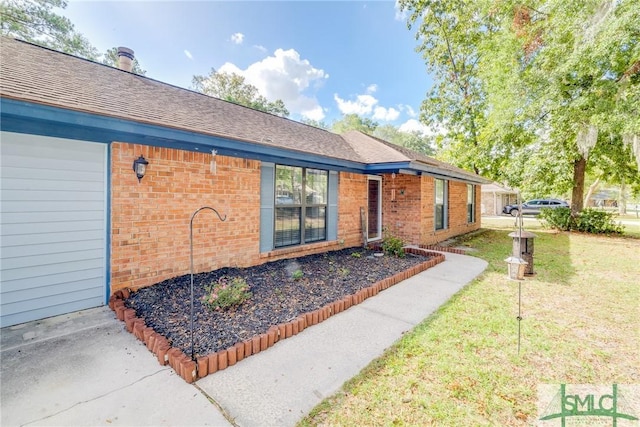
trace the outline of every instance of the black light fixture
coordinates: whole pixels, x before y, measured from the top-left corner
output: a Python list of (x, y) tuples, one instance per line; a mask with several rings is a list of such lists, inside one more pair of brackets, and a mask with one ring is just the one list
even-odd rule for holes
[(141, 154), (140, 157), (133, 162), (133, 169), (140, 183), (141, 180), (144, 176), (146, 171), (146, 167), (149, 163)]

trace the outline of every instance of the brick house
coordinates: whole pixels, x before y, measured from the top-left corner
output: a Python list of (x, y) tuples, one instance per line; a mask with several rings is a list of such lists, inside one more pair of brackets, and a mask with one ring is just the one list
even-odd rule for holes
[[(226, 266), (251, 266), (279, 259), (355, 246), (380, 240), (384, 229), (412, 244), (431, 244), (480, 228), (480, 187), (487, 179), (359, 132), (339, 135), (294, 121), (260, 112), (79, 58), (3, 37), (1, 41), (0, 82), (2, 160), (1, 327), (105, 304), (111, 293), (125, 287), (135, 289), (190, 272), (189, 222), (196, 209), (208, 205), (227, 217), (224, 222), (206, 210), (194, 218), (194, 271), (203, 272)], [(133, 161), (142, 155), (148, 163), (144, 177), (139, 180), (132, 169)]]

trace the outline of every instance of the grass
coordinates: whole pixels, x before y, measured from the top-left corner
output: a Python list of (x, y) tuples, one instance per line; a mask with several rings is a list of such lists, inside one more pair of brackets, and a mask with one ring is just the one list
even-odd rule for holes
[(640, 330), (638, 268), (640, 261), (640, 239), (550, 232), (530, 223), (524, 227), (536, 231), (534, 275), (522, 284), (521, 352), (517, 353), (518, 284), (507, 279), (505, 258), (510, 254), (512, 241), (507, 235), (513, 228), (513, 219), (501, 227), (491, 225), (482, 232), (459, 243), (476, 250), (470, 253), (490, 262), (487, 270), (355, 377), (344, 385), (341, 391), (319, 404), (299, 425), (358, 426), (481, 426), (485, 425), (522, 426), (535, 424), (538, 417), (538, 387), (547, 384), (631, 384), (640, 382), (638, 344)]

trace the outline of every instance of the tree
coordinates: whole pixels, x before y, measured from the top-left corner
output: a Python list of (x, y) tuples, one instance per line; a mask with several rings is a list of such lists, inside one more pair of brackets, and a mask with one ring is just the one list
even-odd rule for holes
[[(637, 0), (587, 0), (579, 2), (560, 0), (535, 0), (523, 5), (517, 2), (482, 0), (475, 2), (401, 0), (401, 7), (412, 12), (408, 25), (420, 23), (416, 36), (423, 42), (419, 46), (436, 81), (422, 107), (422, 120), (428, 124), (439, 121), (452, 131), (443, 144), (444, 153), (462, 167), (470, 166), (489, 177), (530, 192), (564, 194), (571, 193), (573, 213), (582, 210), (585, 172), (604, 157), (595, 154), (600, 146), (604, 150), (624, 150), (624, 144), (607, 145), (610, 140), (636, 140), (640, 132), (640, 33), (638, 29), (640, 10)], [(608, 157), (615, 161), (617, 168), (626, 168), (622, 152)], [(636, 169), (630, 172), (638, 180), (639, 150), (635, 149)]]
[(406, 132), (401, 131), (396, 127), (390, 124), (376, 127), (372, 135), (392, 143), (412, 150), (430, 156), (434, 154), (433, 148), (431, 145), (430, 138), (418, 131)]
[(326, 130), (330, 130), (330, 126), (328, 125), (323, 121), (319, 121), (307, 118), (302, 118), (300, 121), (305, 124), (311, 126)]
[(212, 68), (211, 72), (208, 76), (194, 75), (192, 82), (194, 90), (221, 99), (251, 108), (283, 117), (289, 117), (289, 112), (285, 106), (283, 101), (279, 99), (273, 102), (269, 102), (264, 96), (260, 95), (258, 89), (253, 85), (246, 83), (245, 78), (235, 73), (221, 73)]
[[(102, 58), (102, 63), (109, 66), (113, 67), (118, 68), (118, 47), (113, 47), (104, 54)], [(140, 75), (146, 75), (146, 71), (141, 66), (136, 57), (133, 61), (132, 73)]]
[[(585, 189), (585, 173), (595, 162), (615, 160), (615, 168), (635, 175), (639, 179), (637, 169), (630, 173), (622, 143), (610, 144), (614, 140), (619, 140), (624, 133), (638, 134), (640, 129), (640, 100), (638, 88), (640, 81), (640, 33), (637, 28), (640, 17), (640, 10), (636, 1), (595, 0), (580, 2), (567, 2), (559, 0), (540, 1), (535, 9), (518, 6), (514, 14), (524, 16), (514, 34), (520, 43), (520, 50), (514, 52), (521, 65), (507, 72), (521, 80), (524, 93), (519, 103), (525, 112), (523, 126), (528, 125), (549, 148), (547, 162), (561, 160), (570, 164), (565, 173), (571, 175), (571, 206), (574, 214), (582, 209)], [(537, 177), (546, 181), (545, 176)]]
[(459, 0), (450, 1), (426, 0), (400, 0), (401, 8), (410, 12), (408, 23), (409, 30), (417, 24), (416, 39), (421, 42), (417, 50), (423, 54), (428, 70), (434, 79), (434, 83), (421, 107), (421, 122), (434, 129), (444, 125), (448, 132), (440, 140), (442, 153), (447, 160), (454, 158), (459, 166), (469, 169), (479, 173), (489, 161), (486, 157), (491, 147), (482, 147), (484, 141), (479, 137), (486, 120), (487, 110), (484, 83), (479, 74), (479, 65), (484, 56), (483, 40), (489, 38), (494, 30), (495, 25), (492, 18), (478, 7), (478, 3)]
[(331, 128), (332, 131), (339, 134), (344, 133), (350, 130), (356, 130), (367, 134), (372, 135), (379, 124), (368, 118), (363, 118), (356, 114), (347, 114), (342, 116), (342, 118), (333, 122)]
[(2, 35), (9, 36), (63, 52), (93, 60), (98, 59), (98, 52), (83, 35), (77, 32), (69, 19), (54, 12), (54, 8), (66, 9), (67, 2), (63, 0), (1, 0), (0, 5), (0, 27)]

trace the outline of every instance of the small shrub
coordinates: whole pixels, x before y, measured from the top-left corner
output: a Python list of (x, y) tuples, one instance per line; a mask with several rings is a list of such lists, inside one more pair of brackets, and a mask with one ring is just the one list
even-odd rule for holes
[(205, 294), (201, 301), (208, 307), (213, 310), (227, 310), (241, 304), (253, 295), (249, 290), (249, 286), (243, 278), (237, 277), (232, 278), (224, 276), (217, 281), (205, 286)]
[(556, 208), (543, 208), (540, 212), (539, 217), (548, 227), (559, 230), (568, 231), (572, 229), (571, 225), (573, 220), (570, 208), (564, 207), (560, 207)]
[(351, 256), (355, 258), (361, 258), (362, 256), (363, 255), (359, 252), (354, 252), (350, 254), (352, 255)]
[(401, 239), (397, 237), (392, 235), (391, 233), (386, 232), (382, 242), (382, 249), (384, 253), (391, 256), (395, 256), (400, 258), (404, 258), (405, 254), (404, 248), (404, 243)]
[(619, 234), (623, 233), (624, 227), (614, 221), (615, 214), (610, 212), (603, 211), (587, 208), (579, 213), (576, 219), (576, 230), (583, 232), (597, 234)]
[(624, 227), (614, 221), (615, 214), (613, 213), (588, 208), (578, 213), (575, 217), (571, 215), (571, 211), (569, 208), (562, 207), (551, 209), (542, 209), (540, 215), (540, 219), (544, 221), (547, 226), (551, 228), (566, 231), (576, 231), (595, 234), (618, 234), (623, 233)]
[(293, 271), (292, 278), (295, 280), (300, 280), (304, 275), (303, 271), (299, 269), (294, 272)]

